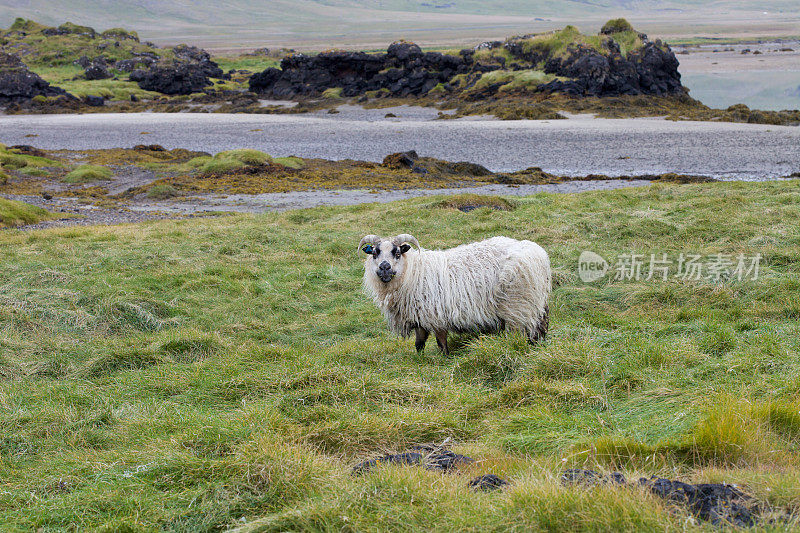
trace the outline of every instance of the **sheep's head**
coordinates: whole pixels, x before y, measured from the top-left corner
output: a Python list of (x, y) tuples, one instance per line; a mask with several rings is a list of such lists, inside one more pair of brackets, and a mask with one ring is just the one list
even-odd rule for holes
[(401, 278), (405, 270), (406, 264), (405, 254), (411, 249), (412, 244), (419, 250), (419, 244), (416, 238), (407, 234), (402, 234), (388, 239), (383, 239), (375, 235), (366, 235), (360, 242), (359, 249), (369, 256), (365, 264), (367, 272), (371, 272), (384, 283), (388, 283), (397, 278)]

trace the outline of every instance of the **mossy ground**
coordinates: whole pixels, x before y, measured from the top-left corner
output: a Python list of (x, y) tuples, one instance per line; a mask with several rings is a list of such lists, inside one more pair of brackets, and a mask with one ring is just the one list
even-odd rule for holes
[[(478, 209), (465, 213), (425, 198), (394, 203), (115, 226), (1, 233), (0, 385), (2, 437), (0, 519), (7, 531), (53, 530), (210, 531), (251, 523), (248, 530), (474, 530), (683, 531), (701, 529), (684, 512), (635, 489), (560, 487), (557, 476), (564, 467), (622, 468), (628, 477), (662, 475), (692, 481), (732, 482), (782, 512), (800, 512), (800, 378), (800, 284), (799, 181), (673, 185), (569, 195), (540, 194), (516, 200), (512, 210)], [(549, 252), (555, 271), (549, 340), (534, 348), (516, 334), (460, 337), (449, 360), (430, 346), (418, 356), (411, 341), (390, 336), (373, 304), (361, 293), (362, 257), (354, 248), (362, 234), (411, 232), (428, 248), (446, 247), (499, 234), (538, 241)], [(575, 266), (583, 249), (611, 258), (626, 253), (762, 254), (758, 280), (697, 281), (661, 279), (580, 283)], [(455, 449), (480, 461), (451, 476), (397, 465), (352, 478), (349, 467), (366, 456), (450, 437)], [(466, 486), (471, 476), (491, 472), (507, 478), (512, 486), (493, 494), (473, 493)]]
[[(186, 202), (199, 195), (255, 194), (296, 191), (349, 189), (388, 190), (449, 188), (493, 184), (516, 185), (552, 184), (575, 180), (645, 179), (668, 182), (689, 183), (708, 181), (709, 177), (669, 174), (646, 176), (626, 176), (617, 178), (600, 175), (569, 177), (550, 174), (534, 167), (514, 172), (493, 173), (480, 166), (465, 162), (454, 163), (423, 157), (416, 160), (413, 167), (408, 167), (353, 160), (334, 161), (293, 156), (276, 158), (258, 150), (240, 149), (211, 154), (183, 149), (166, 150), (158, 145), (140, 145), (130, 149), (115, 149), (76, 151), (62, 150), (43, 151), (33, 148), (37, 156), (14, 148), (0, 149), (0, 193), (23, 195), (48, 195), (72, 198), (80, 202), (101, 207), (127, 208), (138, 202), (153, 200), (171, 200)], [(124, 181), (124, 187), (117, 184), (118, 176)], [(132, 175), (140, 176), (137, 181), (126, 177)]]

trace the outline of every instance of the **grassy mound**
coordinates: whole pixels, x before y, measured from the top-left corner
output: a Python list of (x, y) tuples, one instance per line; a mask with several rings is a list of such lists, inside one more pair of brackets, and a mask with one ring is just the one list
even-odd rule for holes
[(273, 158), (273, 163), (286, 167), (298, 170), (304, 168), (306, 165), (303, 159), (298, 157), (292, 156), (287, 157)]
[(146, 196), (149, 198), (160, 200), (168, 199), (180, 195), (179, 191), (172, 186), (164, 184), (159, 184), (154, 186), (147, 190)]
[[(431, 207), (445, 198), (218, 218), (153, 221), (145, 224), (0, 233), (5, 262), (1, 270), (0, 391), (6, 399), (0, 453), (6, 466), (0, 520), (9, 529), (66, 529), (78, 522), (87, 530), (223, 530), (242, 525), (254, 530), (609, 530), (681, 531), (693, 521), (682, 508), (664, 505), (643, 492), (606, 486), (584, 489), (561, 486), (558, 474), (565, 468), (622, 469), (628, 478), (657, 475), (690, 481), (735, 483), (777, 512), (800, 509), (800, 324), (800, 308), (795, 221), (800, 215), (796, 181), (671, 185), (569, 195), (540, 194), (518, 199), (513, 210), (462, 212)], [(465, 335), (455, 339), (452, 359), (440, 357), (432, 340), (418, 356), (412, 341), (388, 334), (381, 314), (360, 291), (364, 257), (354, 247), (364, 233), (396, 234), (399, 228), (417, 236), (424, 248), (443, 248), (500, 234), (540, 242), (561, 278), (550, 299), (551, 328), (547, 342), (532, 348), (519, 334)], [(449, 437), (455, 451), (480, 460), (452, 475), (388, 464), (357, 478), (348, 473), (362, 459)], [(758, 279), (675, 277), (679, 253), (729, 257), (762, 255)], [(647, 261), (665, 252), (674, 261), (669, 279), (616, 280), (615, 258), (634, 252)], [(584, 284), (575, 273), (583, 250), (592, 250), (610, 261), (612, 270), (600, 281)], [(468, 490), (469, 478), (491, 472), (512, 483), (496, 495)]]
[(51, 218), (54, 216), (46, 210), (23, 202), (16, 201), (0, 198), (0, 228), (14, 227), (29, 224), (34, 224)]
[(514, 209), (514, 204), (506, 198), (495, 196), (490, 196), (474, 194), (461, 194), (450, 196), (438, 203), (437, 207), (456, 209), (463, 212), (468, 212), (480, 208), (487, 208), (493, 210), (507, 211)]
[(67, 173), (63, 179), (64, 182), (74, 184), (82, 184), (97, 181), (111, 180), (113, 174), (111, 170), (105, 167), (97, 165), (81, 165)]
[(73, 63), (83, 55), (91, 59), (102, 55), (112, 61), (123, 59), (130, 59), (140, 54), (148, 53), (166, 57), (172, 55), (171, 50), (155, 48), (139, 41), (136, 33), (119, 28), (110, 29), (100, 33), (91, 27), (78, 25), (67, 22), (55, 28), (46, 26), (33, 21), (18, 18), (9, 29), (0, 29), (0, 42), (4, 49), (18, 53), (25, 58), (25, 62), (30, 68), (41, 67), (59, 67), (75, 70)]
[(218, 153), (212, 157), (208, 158), (197, 158), (189, 162), (190, 165), (199, 167), (201, 174), (210, 175), (227, 174), (234, 173), (249, 167), (259, 167), (271, 163), (272, 159), (270, 155), (260, 151), (251, 149), (237, 149)]
[(606, 22), (602, 27), (600, 33), (606, 35), (611, 35), (619, 33), (635, 31), (633, 27), (626, 19), (622, 18), (618, 18), (616, 19), (612, 19)]

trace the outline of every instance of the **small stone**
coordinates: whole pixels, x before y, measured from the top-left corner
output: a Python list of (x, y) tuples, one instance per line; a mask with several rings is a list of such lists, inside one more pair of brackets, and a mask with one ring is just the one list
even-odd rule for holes
[(503, 487), (510, 484), (507, 481), (494, 474), (485, 474), (471, 480), (468, 485), (471, 489), (487, 492), (501, 489)]

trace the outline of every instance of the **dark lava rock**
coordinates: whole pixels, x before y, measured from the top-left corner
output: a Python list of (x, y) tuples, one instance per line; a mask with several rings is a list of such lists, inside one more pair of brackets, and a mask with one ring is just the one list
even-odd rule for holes
[(103, 58), (97, 58), (88, 65), (85, 69), (85, 78), (88, 80), (99, 80), (108, 79), (112, 77), (111, 73), (109, 72), (107, 64)]
[(387, 50), (387, 55), (389, 58), (393, 58), (401, 62), (405, 62), (419, 58), (423, 56), (423, 53), (420, 47), (414, 43), (403, 41), (396, 41), (389, 46)]
[(217, 63), (211, 60), (210, 54), (206, 51), (197, 47), (183, 44), (173, 47), (173, 52), (177, 61), (183, 63), (193, 64), (203, 72), (208, 77), (219, 78), (223, 77), (224, 73)]
[(341, 88), (343, 97), (352, 97), (369, 91), (384, 91), (393, 96), (425, 95), (439, 83), (445, 83), (458, 74), (472, 72), (476, 67), (471, 55), (455, 56), (433, 52), (424, 53), (416, 44), (400, 41), (389, 46), (386, 54), (371, 54), (338, 50), (322, 53), (312, 57), (299, 54), (285, 57), (281, 62), (281, 69), (270, 68), (250, 78), (250, 91), (282, 98), (290, 98), (308, 96), (318, 96), (328, 88)]
[[(223, 78), (225, 75), (219, 65), (211, 60), (209, 52), (193, 46), (179, 45), (172, 49), (175, 57), (172, 62), (151, 63), (147, 70), (139, 69), (133, 70), (130, 75), (130, 80), (137, 82), (142, 89), (149, 90), (169, 95), (186, 95), (202, 91), (207, 87), (212, 84), (209, 78)], [(143, 54), (137, 61), (145, 63), (146, 59), (154, 59)], [(128, 68), (131, 64), (124, 64), (124, 68)]]
[(18, 153), (31, 156), (46, 158), (47, 154), (43, 151), (30, 145), (13, 145), (8, 148)]
[[(762, 507), (751, 497), (732, 485), (713, 483), (690, 484), (675, 480), (653, 477), (652, 478), (639, 478), (638, 485), (666, 500), (685, 506), (695, 516), (717, 526), (753, 527), (758, 520)], [(626, 485), (625, 477), (618, 471), (606, 476), (592, 470), (572, 469), (563, 472), (561, 476), (562, 485), (578, 484), (592, 486), (610, 483), (621, 485)]]
[(175, 65), (166, 64), (153, 66), (148, 70), (134, 70), (130, 76), (130, 81), (136, 81), (142, 89), (169, 95), (186, 95), (196, 92), (200, 92), (211, 83), (203, 68), (191, 63), (182, 63)]
[(418, 160), (419, 158), (418, 154), (412, 150), (412, 151), (389, 154), (383, 160), (382, 165), (387, 168), (393, 169), (410, 168), (414, 167), (414, 162)]
[(419, 465), (429, 470), (436, 470), (448, 472), (461, 465), (475, 462), (472, 458), (463, 455), (457, 454), (446, 448), (431, 444), (414, 445), (408, 452), (396, 454), (389, 454), (359, 463), (353, 467), (352, 474), (357, 475), (365, 473), (382, 464)]
[(471, 489), (487, 492), (501, 489), (503, 486), (510, 485), (507, 481), (494, 474), (486, 474), (473, 479), (467, 484)]
[(561, 481), (563, 485), (572, 485), (576, 484), (593, 485), (605, 484), (610, 483), (620, 485), (626, 484), (626, 480), (623, 474), (616, 472), (611, 473), (608, 477), (592, 470), (574, 469), (565, 470), (561, 475)]
[(163, 146), (156, 144), (148, 145), (144, 145), (141, 144), (133, 146), (133, 150), (138, 151), (164, 152), (167, 150)]
[(406, 453), (394, 454), (387, 454), (381, 457), (361, 462), (353, 467), (352, 474), (355, 475), (365, 473), (373, 468), (382, 464), (418, 465), (422, 462), (423, 454), (416, 452), (404, 452)]
[(653, 494), (670, 501), (687, 506), (692, 513), (699, 518), (708, 521), (717, 526), (731, 525), (741, 527), (752, 527), (756, 523), (760, 510), (758, 504), (749, 496), (745, 494), (733, 485), (712, 483), (704, 484), (689, 484), (678, 481), (661, 478), (640, 478), (639, 485), (648, 488)]
[(131, 72), (140, 67), (149, 68), (159, 61), (157, 55), (149, 53), (145, 53), (129, 59), (118, 60), (114, 65), (114, 68), (123, 72)]
[(85, 54), (78, 59), (73, 62), (75, 65), (85, 69), (91, 65), (92, 61), (92, 60), (87, 57)]
[[(466, 88), (471, 87), (483, 73), (505, 67), (506, 59), (498, 55), (485, 63), (475, 59), (474, 50), (466, 49), (455, 55), (424, 51), (414, 43), (400, 41), (390, 44), (385, 54), (373, 54), (335, 50), (312, 56), (298, 54), (284, 57), (280, 69), (270, 68), (250, 78), (250, 91), (279, 98), (317, 97), (329, 88), (341, 88), (343, 97), (356, 97), (374, 91), (376, 96), (404, 97), (426, 95), (437, 85), (449, 92), (454, 88), (448, 84), (456, 75), (467, 74)], [(561, 77), (538, 88), (544, 92), (557, 92), (580, 96), (655, 95), (659, 96), (684, 94), (685, 90), (681, 84), (677, 58), (669, 47), (659, 41), (649, 42), (645, 34), (639, 34), (643, 47), (623, 55), (619, 45), (612, 39), (604, 38), (602, 51), (583, 44), (571, 44), (565, 54), (556, 56), (547, 47), (530, 46), (530, 35), (510, 38), (504, 42), (496, 41), (482, 43), (475, 50), (504, 47), (515, 60), (510, 70), (544, 67), (545, 72)], [(498, 83), (471, 95), (475, 99), (494, 96), (503, 84)]]
[(604, 96), (637, 95), (642, 94), (664, 96), (681, 94), (685, 93), (678, 70), (679, 63), (673, 52), (659, 42), (653, 43), (648, 42), (640, 50), (632, 51), (624, 58), (615, 50), (608, 57), (593, 49), (585, 46), (570, 47), (564, 58), (552, 58), (547, 61), (544, 68), (545, 72), (573, 79), (567, 80), (554, 80), (539, 88), (544, 92), (558, 92), (579, 96)]
[(63, 89), (52, 86), (38, 75), (30, 71), (24, 63), (16, 55), (0, 52), (0, 104), (23, 101), (28, 100), (36, 96), (69, 96)]
[(84, 102), (88, 105), (94, 107), (101, 107), (105, 105), (105, 101), (103, 97), (91, 95), (84, 96)]

